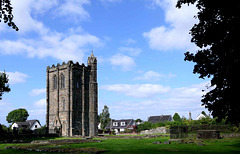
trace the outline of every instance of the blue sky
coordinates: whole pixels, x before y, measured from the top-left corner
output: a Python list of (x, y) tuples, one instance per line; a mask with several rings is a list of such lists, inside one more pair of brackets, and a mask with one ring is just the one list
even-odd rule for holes
[(201, 103), (202, 89), (206, 89), (205, 85), (210, 84), (208, 80), (198, 79), (198, 75), (192, 73), (194, 63), (184, 61), (184, 52), (188, 51), (195, 52), (197, 49), (194, 44), (190, 43), (191, 36), (189, 34), (189, 30), (197, 20), (193, 18), (197, 11), (195, 7), (191, 6), (185, 6), (181, 9), (175, 9), (176, 0), (53, 0), (49, 1), (39, 0), (12, 0), (14, 20), (20, 30), (17, 32), (8, 27), (4, 23), (0, 22), (0, 61), (1, 59), (0, 71), (5, 70), (9, 76), (11, 92), (3, 94), (3, 98), (0, 102), (0, 122), (7, 125), (6, 116), (11, 110), (19, 108), (26, 108), (30, 114), (29, 119), (39, 119), (41, 124), (45, 124), (46, 104), (45, 100), (46, 96), (45, 90), (46, 84), (46, 67), (49, 65), (65, 62), (69, 60), (86, 64), (88, 55), (90, 56), (92, 49), (98, 60), (99, 108), (99, 114), (102, 110), (104, 105), (108, 106), (110, 110), (111, 118), (115, 119), (140, 118), (146, 121), (149, 116), (165, 114), (173, 115), (176, 111), (182, 116), (188, 117), (188, 112), (191, 111), (193, 119), (203, 110), (205, 110)]

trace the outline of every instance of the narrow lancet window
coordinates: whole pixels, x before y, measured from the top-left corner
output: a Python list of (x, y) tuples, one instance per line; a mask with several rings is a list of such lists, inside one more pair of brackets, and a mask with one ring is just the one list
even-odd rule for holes
[(77, 88), (79, 88), (79, 82), (77, 80)]
[(63, 111), (65, 111), (65, 99), (63, 97), (62, 99)]
[(65, 88), (65, 78), (63, 74), (61, 74), (61, 88)]
[(53, 80), (53, 89), (56, 89), (57, 87), (57, 79), (56, 75), (54, 75)]

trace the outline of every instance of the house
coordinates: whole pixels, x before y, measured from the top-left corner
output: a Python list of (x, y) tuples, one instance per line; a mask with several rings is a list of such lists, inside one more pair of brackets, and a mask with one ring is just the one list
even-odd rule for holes
[(16, 129), (21, 129), (21, 128), (25, 129), (29, 128), (29, 129), (34, 131), (36, 129), (41, 128), (41, 125), (39, 121), (37, 120), (28, 120), (24, 122), (17, 122), (13, 123), (12, 127), (11, 125), (12, 130), (15, 126)]
[(173, 119), (171, 115), (162, 115), (160, 116), (151, 116), (148, 118), (148, 122), (155, 123), (153, 124), (157, 123), (169, 121), (173, 121)]
[(208, 116), (204, 114), (200, 113), (197, 117), (196, 120), (201, 120), (203, 118), (207, 118)]
[(111, 130), (113, 130), (117, 133), (126, 131), (124, 130), (126, 129), (132, 129), (134, 125), (135, 127), (136, 125), (136, 124), (134, 120), (132, 119), (128, 119), (116, 120), (112, 119), (108, 125), (107, 124), (106, 129)]

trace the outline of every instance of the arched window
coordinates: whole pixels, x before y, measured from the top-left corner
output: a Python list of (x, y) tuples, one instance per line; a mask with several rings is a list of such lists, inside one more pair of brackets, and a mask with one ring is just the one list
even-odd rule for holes
[(66, 99), (62, 98), (62, 102), (63, 108), (62, 108), (64, 112), (65, 110), (65, 100)]
[(61, 88), (65, 88), (65, 78), (63, 74), (61, 74)]
[(53, 80), (53, 89), (56, 89), (57, 87), (57, 77), (58, 76), (54, 75)]

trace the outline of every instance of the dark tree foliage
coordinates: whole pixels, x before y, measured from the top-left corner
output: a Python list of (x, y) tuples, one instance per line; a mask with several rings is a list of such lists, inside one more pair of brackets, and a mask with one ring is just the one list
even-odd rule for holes
[(26, 109), (19, 108), (21, 109), (12, 110), (14, 111), (9, 112), (6, 118), (6, 119), (8, 123), (21, 122), (25, 122), (27, 119), (29, 115)]
[(14, 17), (12, 13), (12, 9), (10, 0), (0, 0), (0, 23), (3, 19), (3, 22), (8, 24), (9, 27), (11, 27), (17, 31), (19, 30), (18, 28), (13, 21), (13, 17)]
[(138, 118), (138, 119), (135, 120), (135, 122), (142, 122), (142, 120)]
[(109, 109), (105, 104), (104, 106), (104, 110), (103, 108), (102, 112), (99, 117), (100, 118), (101, 128), (101, 129), (105, 129), (105, 128), (110, 121), (111, 121), (110, 116)]
[(9, 92), (10, 90), (8, 82), (9, 81), (8, 77), (5, 72), (1, 73), (0, 74), (0, 100), (2, 100), (2, 96), (4, 92)]
[(173, 117), (174, 121), (179, 122), (181, 121), (181, 118), (178, 113), (175, 113)]
[(191, 41), (201, 48), (195, 53), (185, 52), (185, 61), (191, 61), (196, 63), (194, 67), (193, 73), (197, 73), (201, 75), (198, 77), (204, 79), (207, 78), (211, 78), (211, 87), (207, 93), (203, 96), (202, 103), (212, 113), (213, 117), (217, 117), (219, 121), (227, 117), (227, 122), (231, 122), (235, 124), (239, 124), (240, 118), (240, 109), (239, 96), (240, 92), (239, 88), (240, 82), (239, 78), (240, 40), (240, 3), (236, 0), (230, 0), (226, 1), (222, 0), (178, 0), (176, 7), (180, 8), (184, 4), (195, 4), (199, 11), (195, 17), (199, 19), (199, 23), (195, 24), (190, 31), (192, 37)]

